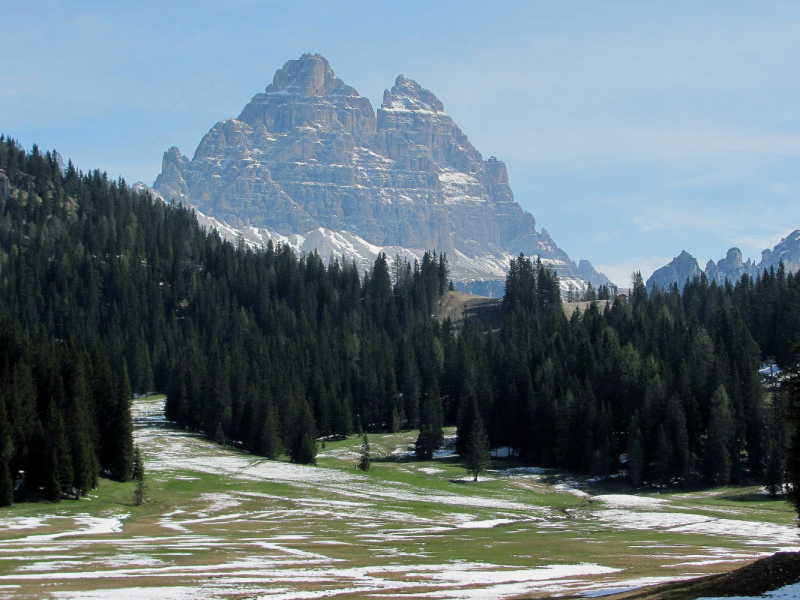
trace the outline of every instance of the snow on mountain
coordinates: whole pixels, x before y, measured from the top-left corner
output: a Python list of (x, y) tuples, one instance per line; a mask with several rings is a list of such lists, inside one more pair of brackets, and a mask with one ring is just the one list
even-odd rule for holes
[(327, 60), (317, 54), (306, 54), (279, 69), (265, 91), (254, 96), (237, 118), (220, 121), (204, 136), (191, 160), (172, 147), (164, 155), (162, 170), (153, 186), (164, 198), (190, 204), (220, 232), (231, 230), (253, 244), (268, 239), (294, 239), (297, 251), (318, 251), (323, 257), (342, 252), (364, 264), (381, 252), (421, 257), (422, 248), (447, 252), (455, 279), (465, 287), (479, 281), (503, 281), (510, 256), (537, 256), (557, 270), (565, 286), (583, 287), (584, 278), (596, 285), (608, 281), (591, 268), (583, 275), (543, 228), (537, 232), (535, 219), (515, 202), (505, 165), (494, 157), (484, 160), (433, 93), (401, 74), (384, 94), (382, 106), (375, 112), (369, 100), (335, 76)]

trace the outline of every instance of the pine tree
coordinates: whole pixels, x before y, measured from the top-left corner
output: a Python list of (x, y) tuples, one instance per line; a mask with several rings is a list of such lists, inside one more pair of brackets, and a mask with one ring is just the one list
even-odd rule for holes
[(420, 430), (415, 447), (415, 453), (421, 459), (428, 460), (432, 459), (434, 451), (442, 446), (444, 438), (443, 431), (443, 413), (442, 404), (438, 390), (438, 385), (434, 379), (430, 385), (424, 399), (420, 419)]
[(55, 501), (63, 494), (71, 492), (74, 473), (69, 445), (61, 412), (56, 407), (55, 403), (52, 399), (48, 411), (48, 420), (47, 437), (50, 459), (48, 478), (46, 484), (48, 500)]
[(127, 368), (123, 365), (121, 377), (116, 387), (116, 393), (113, 402), (113, 427), (114, 435), (111, 441), (112, 449), (110, 471), (113, 478), (119, 481), (128, 481), (132, 475), (133, 467), (133, 439), (132, 432), (133, 428), (130, 410), (132, 395)]
[(10, 466), (11, 461), (14, 454), (14, 448), (10, 433), (10, 428), (8, 423), (4, 400), (2, 394), (0, 394), (0, 507), (9, 506), (13, 503), (14, 495), (14, 481), (11, 473)]
[(668, 474), (668, 470), (671, 453), (671, 449), (669, 445), (663, 424), (659, 426), (656, 435), (656, 439), (653, 454), (654, 461), (651, 465), (650, 474), (650, 481), (662, 484), (667, 483), (669, 479)]
[(370, 470), (371, 466), (370, 457), (370, 447), (366, 431), (363, 434), (363, 439), (361, 447), (361, 451), (360, 460), (358, 466), (360, 470), (365, 472)]
[(226, 439), (224, 429), (222, 423), (218, 422), (215, 432), (214, 439), (215, 443), (222, 446), (226, 445)]
[(297, 452), (294, 456), (292, 461), (302, 464), (316, 465), (316, 460), (317, 450), (316, 441), (312, 434), (308, 433), (304, 433), (299, 447)]
[(144, 462), (142, 458), (139, 446), (137, 445), (134, 449), (133, 478), (136, 484), (134, 495), (134, 502), (137, 506), (142, 504), (146, 501), (145, 492), (146, 494), (145, 471)]
[(4, 460), (0, 460), (0, 507), (10, 506), (13, 504), (14, 496), (14, 482), (11, 476), (10, 470), (8, 465), (8, 461)]
[[(786, 465), (789, 495), (789, 500), (794, 504), (796, 512), (800, 515), (800, 369), (794, 364), (787, 372), (787, 376), (781, 386), (787, 390), (786, 417), (790, 432), (788, 448), (786, 454)], [(793, 350), (799, 350), (795, 346)]]
[(278, 423), (275, 414), (275, 407), (269, 407), (267, 416), (262, 427), (260, 442), (261, 454), (271, 459), (277, 458), (282, 453), (282, 445), (278, 428)]
[(627, 457), (627, 472), (630, 483), (635, 487), (641, 486), (644, 470), (644, 452), (641, 431), (639, 424), (640, 420), (638, 410), (631, 419)]
[(706, 480), (710, 483), (717, 485), (723, 485), (728, 483), (731, 471), (732, 457), (730, 451), (731, 442), (733, 435), (733, 418), (730, 399), (724, 386), (720, 385), (711, 399), (711, 413), (707, 430), (706, 445), (704, 455), (704, 469)]
[(303, 464), (316, 464), (316, 456), (317, 452), (316, 441), (316, 429), (313, 416), (307, 403), (305, 400), (301, 400), (294, 408), (295, 413), (293, 418), (292, 435), (290, 442), (289, 453), (292, 462)]
[(770, 450), (765, 477), (765, 487), (770, 496), (774, 498), (778, 496), (783, 491), (783, 480), (781, 454), (777, 445), (773, 442), (770, 446)]
[(467, 471), (474, 474), (474, 481), (477, 482), (479, 475), (485, 473), (490, 464), (489, 441), (479, 411), (476, 411), (472, 424), (469, 441), (467, 446), (465, 460)]
[(676, 479), (685, 480), (688, 476), (690, 455), (685, 415), (678, 394), (673, 394), (667, 404), (665, 419), (665, 428), (667, 441), (670, 450), (670, 454), (667, 465), (667, 475), (669, 479)]
[(60, 467), (59, 456), (54, 446), (45, 457), (46, 461), (44, 485), (44, 495), (47, 500), (55, 503), (60, 502), (61, 496)]
[(462, 390), (457, 419), (456, 442), (456, 452), (462, 456), (465, 456), (470, 443), (473, 426), (474, 421), (479, 412), (476, 395), (473, 386), (466, 382)]

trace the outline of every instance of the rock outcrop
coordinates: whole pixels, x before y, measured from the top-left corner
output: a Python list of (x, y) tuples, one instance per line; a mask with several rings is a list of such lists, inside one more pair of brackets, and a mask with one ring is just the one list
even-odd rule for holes
[(766, 248), (762, 253), (762, 259), (758, 266), (759, 270), (773, 268), (777, 270), (782, 261), (787, 272), (796, 272), (800, 271), (800, 230), (795, 230), (788, 236), (782, 239), (772, 250)]
[[(786, 272), (800, 272), (800, 230), (796, 230), (771, 249), (762, 250), (762, 260), (757, 264), (752, 260), (743, 261), (741, 249), (734, 247), (728, 250), (726, 257), (716, 262), (709, 260), (703, 272), (709, 281), (722, 285), (727, 281), (735, 284), (744, 274), (753, 279), (766, 270), (773, 269), (777, 270), (782, 261)], [(686, 281), (700, 275), (701, 271), (695, 258), (684, 250), (680, 255), (667, 265), (655, 271), (647, 281), (646, 285), (649, 292), (656, 285), (666, 290), (673, 282), (682, 286)]]
[(610, 286), (614, 285), (605, 275), (597, 271), (588, 260), (581, 260), (577, 266), (577, 273), (583, 280), (591, 283), (596, 288), (602, 285)]
[(447, 252), (455, 277), (467, 282), (472, 276), (460, 272), (460, 266), (485, 262), (488, 267), (471, 278), (503, 278), (504, 268), (494, 274), (492, 264), (508, 265), (508, 258), (518, 254), (539, 255), (565, 279), (581, 280), (578, 269), (543, 229), (537, 232), (534, 217), (518, 205), (511, 190), (505, 164), (493, 157), (485, 160), (450, 117), (434, 94), (401, 74), (385, 93), (381, 107), (375, 112), (369, 100), (335, 76), (327, 60), (315, 53), (287, 62), (275, 75), (272, 84), (254, 97), (237, 118), (220, 121), (204, 136), (191, 161), (175, 147), (165, 152), (161, 173), (153, 186), (163, 197), (191, 204), (208, 217), (238, 231), (248, 227), (286, 237), (320, 230), (355, 236), (370, 246), (412, 249), (434, 249)]
[(703, 272), (700, 269), (697, 261), (694, 257), (684, 250), (668, 264), (655, 271), (647, 281), (646, 286), (648, 291), (651, 291), (655, 285), (664, 290), (668, 289), (671, 285), (677, 283), (681, 288), (686, 281), (698, 276)]
[(710, 281), (714, 281), (720, 284), (724, 284), (726, 280), (734, 282), (740, 279), (744, 273), (751, 277), (755, 277), (758, 269), (755, 263), (749, 259), (744, 263), (742, 259), (742, 251), (735, 247), (728, 250), (726, 257), (720, 260), (716, 264), (711, 260), (708, 261), (705, 270), (706, 275)]

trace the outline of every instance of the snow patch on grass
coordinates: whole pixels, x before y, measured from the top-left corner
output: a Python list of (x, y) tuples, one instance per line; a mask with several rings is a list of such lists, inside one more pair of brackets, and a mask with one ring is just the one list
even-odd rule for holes
[(746, 545), (781, 545), (797, 542), (798, 537), (797, 528), (764, 522), (719, 518), (690, 513), (633, 511), (622, 509), (608, 509), (594, 512), (595, 517), (620, 529), (639, 530), (650, 530), (655, 529), (677, 533), (696, 534), (743, 539)]
[(607, 506), (611, 508), (638, 508), (659, 509), (668, 501), (664, 499), (654, 498), (646, 496), (614, 494), (602, 495), (596, 496), (592, 499), (601, 501)]
[(470, 521), (458, 524), (456, 527), (462, 529), (489, 529), (498, 525), (516, 522), (511, 519), (492, 519), (490, 520)]
[(423, 473), (431, 475), (435, 475), (436, 474), (446, 472), (442, 469), (434, 467), (421, 467), (417, 469), (417, 470)]
[(48, 525), (43, 521), (47, 518), (29, 517), (11, 517), (13, 518), (0, 519), (0, 531), (9, 530), (15, 530), (34, 529)]
[(557, 483), (554, 487), (555, 490), (561, 492), (566, 492), (581, 498), (587, 498), (591, 497), (591, 495), (579, 489), (580, 483), (573, 480), (570, 479)]

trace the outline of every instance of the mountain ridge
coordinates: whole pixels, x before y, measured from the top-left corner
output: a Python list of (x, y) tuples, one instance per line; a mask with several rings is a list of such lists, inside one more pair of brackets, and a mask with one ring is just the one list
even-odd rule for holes
[(716, 262), (709, 260), (702, 271), (696, 258), (684, 250), (668, 264), (658, 269), (647, 279), (646, 286), (648, 291), (652, 291), (656, 285), (662, 289), (666, 289), (674, 283), (681, 285), (687, 280), (705, 274), (709, 281), (724, 284), (726, 280), (734, 283), (746, 274), (753, 280), (761, 273), (772, 268), (777, 269), (782, 261), (787, 272), (800, 272), (800, 230), (795, 230), (775, 245), (773, 249), (768, 248), (762, 251), (762, 260), (757, 264), (751, 258), (744, 262), (742, 252), (738, 247), (733, 247), (728, 250), (725, 257)]
[[(505, 271), (461, 269), (459, 263), (508, 264), (508, 258), (522, 253), (540, 257), (560, 274), (566, 285), (584, 286), (578, 267), (544, 230), (537, 231), (535, 218), (519, 206), (510, 187), (506, 165), (494, 157), (485, 160), (444, 109), (443, 103), (429, 90), (401, 74), (375, 112), (369, 100), (336, 76), (326, 59), (317, 54), (306, 54), (279, 69), (265, 91), (255, 95), (236, 118), (219, 121), (203, 138), (191, 160), (174, 147), (165, 152), (161, 172), (152, 187), (165, 198), (190, 204), (203, 214), (237, 231), (250, 227), (287, 237), (321, 229), (354, 235), (372, 246), (406, 249), (415, 253), (430, 249), (447, 252), (456, 279), (465, 286), (472, 280), (499, 280)], [(596, 285), (611, 283), (593, 268), (585, 271)]]

